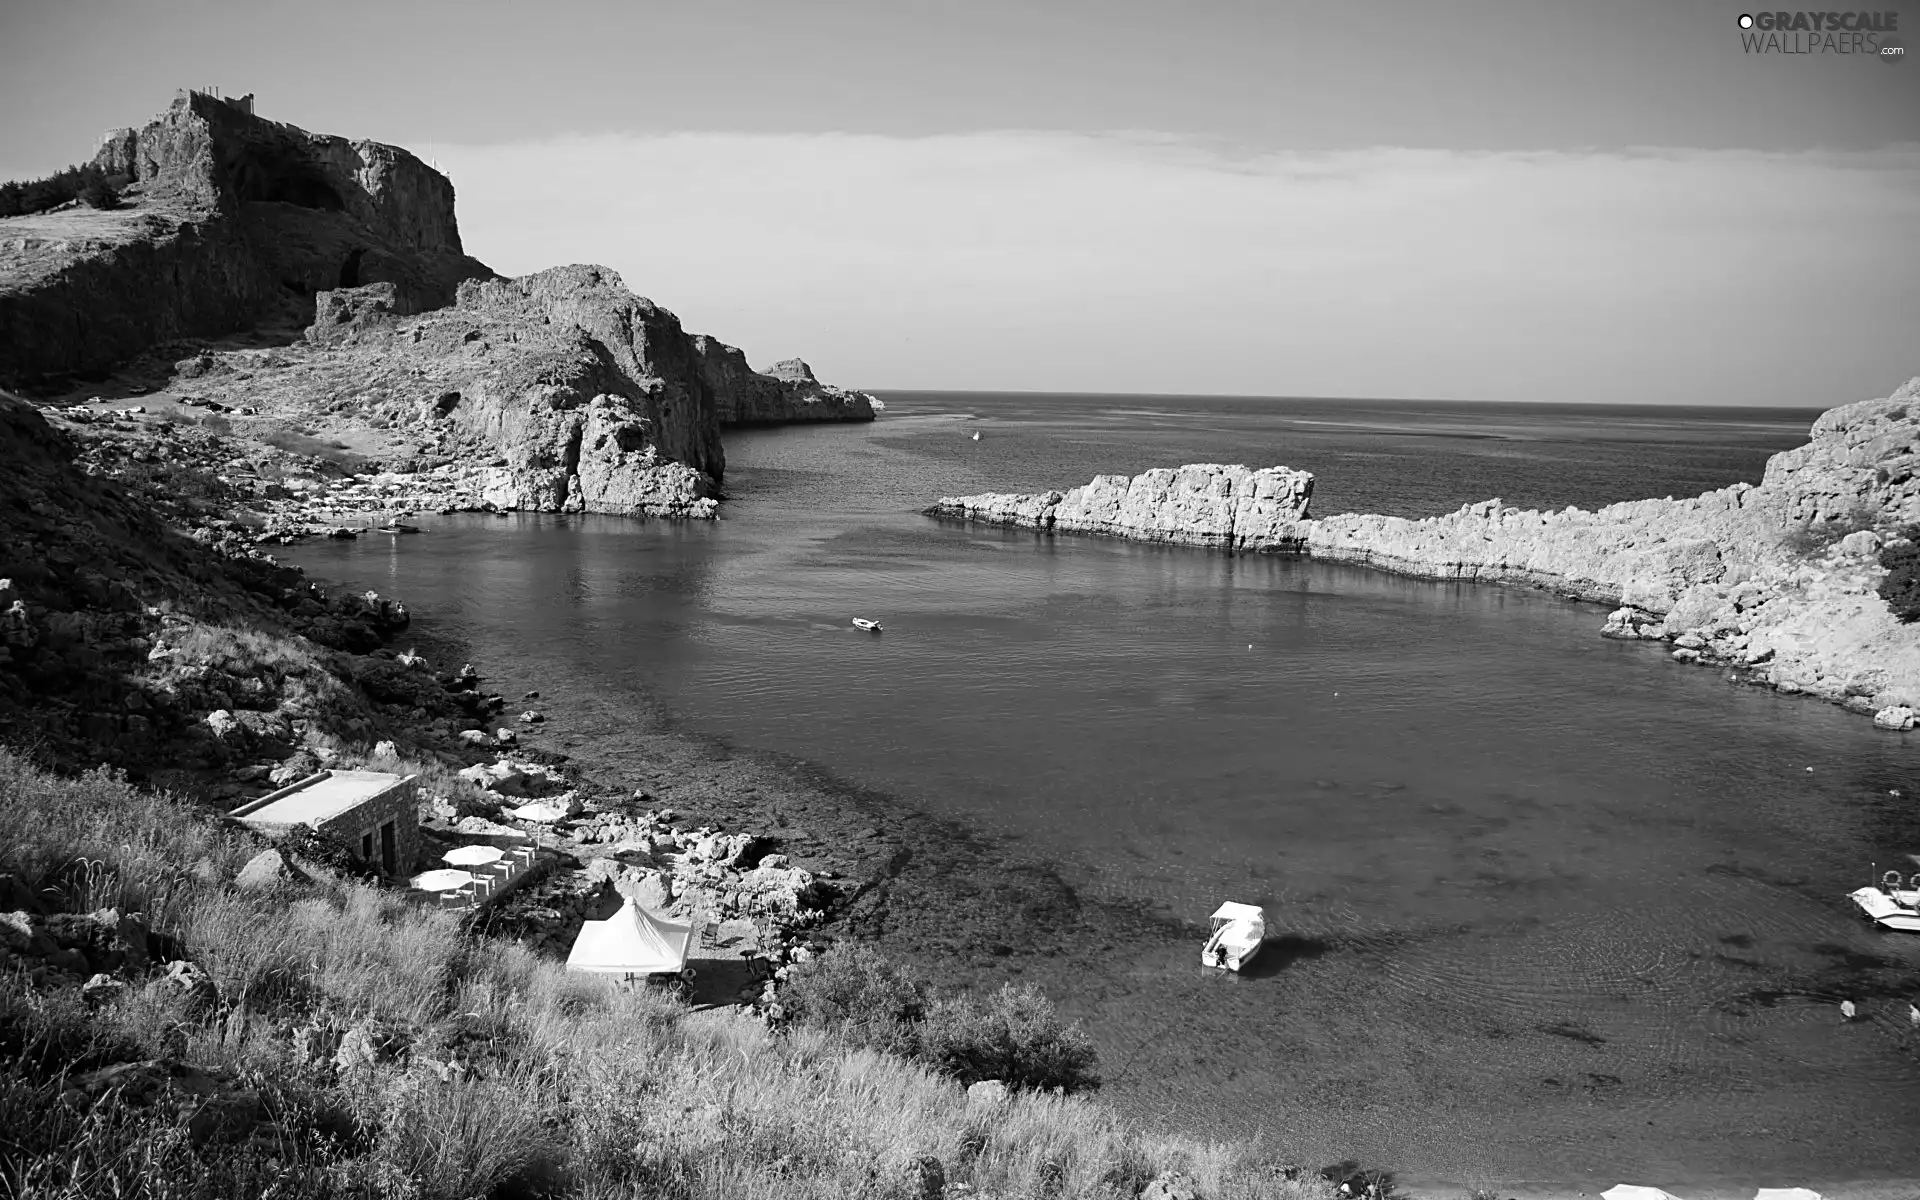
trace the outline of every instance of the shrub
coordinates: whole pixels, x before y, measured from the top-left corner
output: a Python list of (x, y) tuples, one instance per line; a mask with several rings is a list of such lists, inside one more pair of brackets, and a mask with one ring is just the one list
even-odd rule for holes
[(1878, 560), (1888, 572), (1878, 586), (1878, 593), (1901, 622), (1910, 623), (1920, 619), (1920, 526), (1909, 526), (1900, 531), (1900, 540), (1891, 540), (1882, 546)]
[(781, 1002), (793, 1019), (802, 1024), (834, 1031), (853, 1043), (912, 1057), (918, 1046), (918, 1026), (926, 1015), (927, 1001), (925, 985), (866, 946), (836, 945), (820, 958), (794, 968), (781, 995)]
[(921, 1054), (928, 1062), (965, 1083), (995, 1078), (1015, 1087), (1073, 1092), (1097, 1087), (1096, 1049), (1078, 1025), (1063, 1022), (1049, 1000), (1031, 985), (1006, 985), (983, 1002), (967, 997), (942, 1000), (929, 1013), (921, 1033)]

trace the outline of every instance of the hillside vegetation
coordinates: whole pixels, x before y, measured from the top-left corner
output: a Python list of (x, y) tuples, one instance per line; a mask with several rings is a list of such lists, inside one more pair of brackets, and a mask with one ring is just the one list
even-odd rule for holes
[[(104, 771), (62, 779), (0, 749), (0, 909), (0, 1013), (0, 1194), (16, 1197), (414, 1197), (423, 1200), (527, 1196), (744, 1198), (990, 1196), (1127, 1197), (1188, 1187), (1207, 1197), (1330, 1197), (1331, 1185), (1262, 1163), (1255, 1149), (1140, 1133), (1092, 1101), (1040, 1090), (973, 1096), (954, 1080), (830, 1029), (801, 1024), (780, 1031), (726, 1012), (694, 1012), (668, 996), (574, 974), (515, 945), (467, 936), (451, 917), (323, 872), (243, 888), (234, 877), (261, 848), (246, 831)], [(36, 956), (35, 937), (77, 946)], [(102, 970), (83, 985), (71, 954)]]

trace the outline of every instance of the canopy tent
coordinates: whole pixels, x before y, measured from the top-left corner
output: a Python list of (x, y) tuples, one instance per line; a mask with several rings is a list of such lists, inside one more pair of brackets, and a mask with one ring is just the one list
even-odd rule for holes
[(488, 864), (500, 860), (504, 855), (504, 851), (495, 846), (479, 844), (461, 846), (444, 854), (441, 859), (450, 865), (463, 867)]
[(475, 877), (467, 871), (451, 869), (437, 869), (415, 876), (409, 881), (412, 887), (424, 891), (446, 891), (455, 890), (475, 882)]
[(1603, 1200), (1679, 1200), (1660, 1188), (1647, 1186), (1621, 1184), (1602, 1192)]
[(684, 969), (692, 931), (691, 925), (667, 921), (642, 909), (629, 897), (618, 912), (604, 921), (585, 921), (568, 957), (567, 970), (575, 971), (639, 975), (677, 973)]

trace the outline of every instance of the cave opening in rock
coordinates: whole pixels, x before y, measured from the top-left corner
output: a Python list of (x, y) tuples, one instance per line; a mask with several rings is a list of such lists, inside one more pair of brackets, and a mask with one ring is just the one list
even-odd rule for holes
[(364, 248), (355, 248), (349, 254), (340, 269), (337, 287), (342, 288), (351, 288), (360, 286), (360, 266), (365, 253)]
[(278, 202), (327, 211), (343, 211), (346, 207), (341, 197), (317, 166), (293, 151), (270, 147), (251, 147), (230, 164), (230, 173), (236, 198), (243, 202)]

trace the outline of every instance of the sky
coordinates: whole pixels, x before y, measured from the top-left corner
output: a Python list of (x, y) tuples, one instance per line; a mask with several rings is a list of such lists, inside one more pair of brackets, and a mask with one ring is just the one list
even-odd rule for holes
[(1881, 5), (1915, 55), (1748, 53), (1737, 0), (1342, 3), (1237, 2), (703, 3), (301, 3), (174, 0), (164, 20), (133, 0), (15, 0), (0, 10), (0, 178), (34, 177), (88, 156), (106, 128), (148, 120), (184, 85), (255, 93), (261, 114), (313, 130), (406, 145), (454, 178), (467, 250), (506, 274), (574, 261), (602, 262), (695, 329), (741, 346), (756, 365), (801, 355), (826, 379), (861, 388), (1001, 389), (1824, 406), (1884, 394), (1920, 370), (1920, 2)]

